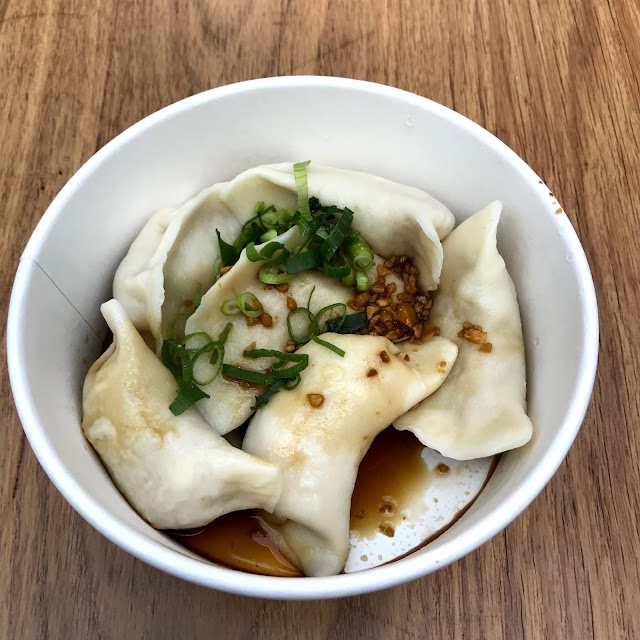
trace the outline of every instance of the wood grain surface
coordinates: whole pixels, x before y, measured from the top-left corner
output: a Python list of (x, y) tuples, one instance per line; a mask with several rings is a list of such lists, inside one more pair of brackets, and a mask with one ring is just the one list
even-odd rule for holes
[[(365, 4), (346, 0), (224, 0), (203, 2), (108, 0), (0, 0), (0, 326), (2, 333), (0, 368), (0, 638), (13, 639), (149, 638), (342, 639), (376, 638), (599, 639), (640, 638), (639, 504), (640, 500), (639, 323), (640, 135), (640, 6), (636, 0), (467, 0), (371, 0)], [(542, 175), (566, 209), (583, 242), (597, 285), (601, 322), (601, 356), (594, 397), (582, 429), (565, 463), (533, 505), (502, 533), (463, 560), (417, 582), (377, 594), (325, 602), (278, 602), (236, 597), (193, 586), (146, 566), (108, 542), (69, 507), (40, 469), (23, 434), (10, 394), (5, 355), (6, 310), (18, 258), (33, 228), (58, 190), (97, 149), (136, 120), (178, 99), (231, 81), (285, 74), (325, 74), (373, 80), (413, 91), (456, 109), (498, 135)]]

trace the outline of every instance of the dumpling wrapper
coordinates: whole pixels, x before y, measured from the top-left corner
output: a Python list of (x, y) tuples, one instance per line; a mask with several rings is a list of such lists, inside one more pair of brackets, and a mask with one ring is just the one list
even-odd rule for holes
[[(315, 343), (309, 343), (297, 352), (309, 354), (309, 365), (302, 373), (302, 382), (293, 391), (282, 391), (272, 397), (266, 406), (258, 410), (249, 425), (243, 444), (244, 450), (270, 461), (281, 469), (283, 481), (282, 496), (274, 511), (276, 516), (289, 519), (277, 529), (284, 540), (286, 550), (291, 550), (307, 576), (325, 576), (338, 574), (344, 568), (349, 548), (350, 504), (359, 465), (375, 437), (398, 417), (425, 398), (441, 385), (455, 360), (457, 349), (450, 341), (440, 338), (421, 345), (415, 353), (410, 352), (408, 361), (400, 350), (384, 337), (327, 334), (322, 337), (347, 352), (343, 358)], [(316, 409), (310, 403), (308, 394), (321, 394), (325, 401)]]
[[(250, 262), (244, 249), (238, 262), (214, 284), (203, 298), (197, 311), (188, 319), (185, 330), (187, 334), (204, 331), (214, 339), (218, 337), (228, 322), (232, 322), (232, 329), (225, 344), (225, 363), (256, 371), (264, 371), (266, 364), (264, 359), (243, 358), (243, 353), (253, 342), (259, 348), (283, 351), (290, 338), (287, 325), (287, 298), (293, 298), (299, 307), (306, 307), (312, 290), (311, 310), (315, 313), (325, 306), (335, 303), (345, 304), (354, 297), (354, 289), (342, 286), (339, 280), (333, 279), (316, 270), (309, 270), (295, 275), (285, 293), (258, 280), (258, 272), (265, 262)], [(261, 388), (247, 388), (220, 375), (202, 389), (211, 397), (198, 401), (197, 408), (218, 433), (225, 434), (237, 428), (251, 416), (256, 396), (262, 392)], [(272, 316), (273, 326), (267, 329), (259, 323), (248, 327), (243, 314), (226, 316), (221, 313), (221, 306), (226, 300), (233, 299), (245, 292), (251, 292), (260, 300), (266, 313)], [(302, 239), (296, 227), (274, 239), (290, 249), (301, 244)]]
[[(308, 189), (309, 196), (318, 198), (322, 204), (346, 207), (354, 211), (352, 227), (362, 234), (374, 252), (384, 257), (409, 255), (420, 273), (419, 285), (425, 291), (435, 289), (439, 281), (442, 259), (441, 240), (453, 229), (455, 222), (453, 215), (446, 206), (424, 191), (365, 173), (323, 166), (313, 162), (307, 167)], [(229, 208), (241, 217), (252, 216), (257, 201), (295, 210), (298, 203), (292, 162), (257, 167), (244, 172), (221, 188), (220, 195)]]
[(216, 228), (227, 242), (234, 242), (245, 220), (234, 215), (219, 198), (220, 184), (204, 190), (176, 210), (163, 210), (154, 215), (143, 228), (116, 271), (113, 287), (114, 296), (123, 306), (134, 325), (150, 344), (154, 344), (157, 353), (174, 325), (193, 313), (197, 288), (204, 294), (215, 281), (214, 263), (219, 254)]
[(193, 407), (175, 417), (168, 408), (176, 394), (176, 381), (135, 330), (119, 301), (112, 300), (102, 305), (101, 310), (114, 335), (114, 342), (88, 371), (83, 390), (83, 432), (99, 455), (117, 486), (136, 511), (154, 527), (176, 529), (201, 526), (229, 512), (251, 508), (273, 509), (281, 494), (281, 475), (277, 467), (235, 448), (214, 432)]
[[(458, 226), (444, 242), (444, 261), (440, 286), (434, 298), (430, 319), (440, 330), (440, 334), (456, 343), (459, 348), (458, 359), (446, 382), (435, 394), (394, 422), (396, 429), (412, 431), (423, 444), (453, 459), (464, 460), (490, 456), (526, 444), (532, 436), (532, 424), (526, 413), (526, 383), (525, 356), (520, 317), (515, 288), (497, 248), (496, 234), (502, 207), (497, 200)], [(481, 352), (480, 346), (458, 336), (465, 321), (480, 326), (487, 334), (487, 341), (492, 344), (491, 353)]]

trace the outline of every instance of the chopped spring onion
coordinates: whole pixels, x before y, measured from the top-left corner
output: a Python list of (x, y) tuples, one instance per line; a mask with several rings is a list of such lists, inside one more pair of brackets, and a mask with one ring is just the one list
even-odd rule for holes
[(176, 397), (169, 407), (174, 415), (179, 415), (199, 400), (211, 397), (197, 386), (192, 379), (192, 362), (189, 354), (186, 348), (176, 340), (172, 339), (168, 339), (163, 342), (161, 353), (161, 358), (163, 363), (170, 371), (178, 383), (178, 389)]
[[(315, 317), (308, 308), (302, 307), (298, 307), (290, 310), (287, 316), (287, 326), (289, 335), (292, 341), (298, 344), (304, 344), (309, 341), (311, 335), (318, 333), (318, 323)], [(296, 331), (293, 326), (296, 316), (304, 316), (305, 320), (301, 320), (307, 325), (300, 329), (299, 325)]]
[[(253, 349), (243, 353), (244, 357), (257, 358), (262, 358), (273, 357), (280, 360), (271, 367), (273, 376), (277, 378), (293, 378), (300, 374), (308, 365), (308, 355), (304, 354), (288, 353), (267, 349)], [(283, 366), (288, 362), (292, 362), (296, 364), (287, 367)]]
[(251, 242), (258, 242), (264, 230), (257, 221), (260, 217), (256, 216), (245, 223), (238, 237), (234, 243), (234, 248), (239, 254), (246, 245)]
[(355, 286), (355, 274), (353, 270), (354, 269), (350, 269), (349, 274), (341, 279), (341, 284), (346, 287), (351, 287)]
[(323, 264), (323, 270), (326, 275), (332, 278), (339, 279), (348, 277), (352, 273), (352, 269), (346, 258), (341, 253), (335, 255), (331, 261)]
[(240, 312), (247, 317), (254, 318), (260, 317), (264, 310), (263, 306), (259, 299), (251, 292), (244, 292), (237, 298), (237, 302)]
[(234, 299), (226, 300), (221, 306), (221, 312), (227, 316), (235, 315), (241, 312), (245, 317), (255, 318), (259, 317), (264, 311), (263, 305), (257, 297), (252, 292), (244, 292)]
[(253, 262), (268, 260), (275, 264), (280, 264), (285, 262), (289, 258), (290, 253), (285, 246), (278, 242), (270, 242), (259, 251), (258, 251), (253, 242), (250, 242), (246, 248), (246, 254), (248, 259)]
[[(333, 332), (338, 332), (347, 318), (346, 310), (347, 308), (344, 303), (334, 303), (324, 307), (317, 312), (315, 316), (319, 329), (319, 334), (330, 329), (328, 329), (330, 322), (332, 327), (330, 330)], [(325, 321), (326, 323), (324, 329), (321, 324), (322, 318), (325, 314), (328, 316)]]
[[(174, 415), (179, 415), (199, 400), (211, 397), (196, 385), (210, 384), (220, 373), (224, 357), (224, 344), (232, 328), (231, 323), (227, 323), (216, 342), (205, 332), (197, 332), (186, 336), (180, 341), (171, 338), (164, 340), (161, 351), (161, 359), (163, 363), (170, 371), (178, 383), (178, 391), (175, 399), (169, 407)], [(212, 353), (207, 362), (200, 357), (206, 353)]]
[[(195, 384), (202, 386), (210, 384), (219, 374), (223, 363), (224, 353), (224, 347), (217, 342), (210, 342), (197, 351), (192, 358), (192, 379)], [(210, 352), (212, 353), (209, 359), (203, 358), (201, 356)]]
[(373, 265), (374, 261), (373, 252), (360, 233), (352, 229), (350, 229), (346, 236), (345, 241), (346, 246), (354, 266), (356, 270), (365, 271)]
[(293, 167), (295, 183), (298, 196), (298, 209), (303, 219), (310, 221), (312, 218), (309, 206), (308, 186), (307, 177), (307, 166), (311, 163), (309, 161), (295, 163)]
[(269, 284), (282, 284), (288, 282), (292, 279), (293, 275), (284, 270), (284, 265), (277, 265), (272, 263), (268, 263), (259, 270), (258, 277), (260, 281)]
[(357, 291), (368, 291), (370, 287), (370, 284), (367, 276), (365, 272), (360, 271), (356, 271), (355, 275), (356, 287)]
[[(267, 404), (269, 399), (278, 392), (281, 388), (287, 388), (286, 384), (290, 381), (283, 379), (279, 379), (267, 390), (261, 394), (255, 397), (255, 401), (254, 405), (251, 409), (254, 411), (256, 411), (263, 406)], [(300, 379), (298, 375), (298, 380)]]
[(260, 236), (260, 241), (263, 242), (267, 242), (277, 237), (278, 233), (275, 228), (271, 228), (273, 229), (270, 229)]
[(230, 266), (234, 265), (237, 261), (239, 257), (239, 252), (234, 246), (229, 244), (222, 239), (219, 230), (216, 229), (216, 233), (218, 238), (219, 249), (220, 257), (222, 261), (222, 266)]
[(320, 252), (323, 262), (329, 262), (343, 242), (353, 220), (353, 213), (350, 209), (345, 208), (339, 221), (333, 228), (329, 235), (320, 247)]
[(301, 272), (313, 268), (322, 266), (322, 259), (319, 250), (315, 249), (300, 252), (293, 256), (290, 256), (286, 261), (285, 265), (288, 273), (292, 274)]
[(226, 316), (236, 315), (236, 314), (240, 313), (240, 309), (238, 304), (237, 299), (231, 299), (225, 301), (221, 306), (221, 312)]
[(335, 345), (322, 339), (315, 335), (311, 335), (311, 340), (329, 349), (341, 357), (345, 357), (344, 356), (346, 352)]
[(357, 313), (346, 315), (344, 319), (338, 318), (331, 319), (327, 322), (326, 329), (329, 332), (343, 333), (343, 334), (355, 332), (360, 329), (364, 328), (368, 325), (368, 321), (365, 311)]
[(243, 369), (239, 367), (224, 364), (222, 367), (222, 374), (225, 376), (244, 381), (260, 384), (272, 385), (277, 381), (276, 377), (270, 374)]

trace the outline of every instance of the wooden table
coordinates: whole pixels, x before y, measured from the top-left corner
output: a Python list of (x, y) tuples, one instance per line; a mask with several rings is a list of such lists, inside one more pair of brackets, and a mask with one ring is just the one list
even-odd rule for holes
[[(397, 0), (289, 2), (270, 0), (201, 2), (78, 0), (0, 0), (0, 293), (2, 341), (0, 412), (0, 635), (1, 639), (169, 638), (364, 638), (611, 639), (640, 637), (640, 593), (638, 503), (640, 495), (639, 345), (640, 99), (640, 9), (636, 0), (501, 1)], [(505, 141), (545, 179), (566, 209), (585, 246), (600, 297), (602, 352), (594, 397), (581, 432), (566, 461), (535, 503), (512, 526), (463, 560), (415, 583), (377, 594), (326, 602), (270, 602), (232, 596), (193, 586), (146, 566), (101, 537), (67, 505), (40, 469), (22, 433), (9, 388), (4, 355), (7, 304), (19, 256), (34, 226), (58, 190), (97, 149), (136, 120), (178, 99), (215, 86), (255, 77), (302, 73), (347, 76), (391, 84), (425, 95), (474, 119)]]

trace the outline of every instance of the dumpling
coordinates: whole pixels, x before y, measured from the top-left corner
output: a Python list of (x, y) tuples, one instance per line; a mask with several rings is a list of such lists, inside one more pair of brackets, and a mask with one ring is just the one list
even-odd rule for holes
[(163, 341), (173, 329), (176, 323), (183, 325), (186, 318), (193, 313), (197, 289), (205, 293), (215, 280), (214, 264), (219, 254), (219, 249), (216, 228), (227, 242), (233, 242), (239, 233), (245, 218), (239, 218), (228, 209), (219, 197), (220, 184), (206, 189), (176, 210), (167, 210), (154, 215), (143, 228), (116, 271), (113, 288), (115, 297), (123, 306), (136, 328), (159, 353)]
[[(326, 306), (335, 303), (345, 304), (354, 297), (354, 290), (316, 270), (309, 270), (295, 275), (285, 292), (263, 283), (256, 277), (264, 262), (250, 262), (243, 251), (238, 261), (231, 270), (217, 281), (203, 298), (200, 306), (187, 322), (185, 330), (187, 334), (203, 331), (215, 339), (230, 321), (233, 327), (225, 344), (225, 363), (252, 370), (263, 370), (265, 361), (242, 357), (244, 352), (253, 342), (259, 348), (283, 351), (289, 339), (287, 317), (293, 300), (299, 307), (306, 307), (313, 289), (311, 309), (314, 313)], [(225, 434), (238, 427), (250, 417), (256, 396), (261, 390), (237, 383), (220, 375), (202, 389), (211, 397), (199, 400), (196, 406), (205, 418), (218, 433)], [(253, 293), (263, 305), (265, 312), (272, 317), (272, 326), (268, 328), (259, 323), (248, 325), (243, 315), (226, 316), (221, 313), (221, 306), (226, 300), (234, 299), (244, 292)], [(295, 227), (275, 239), (289, 249), (300, 244), (302, 238)]]
[(497, 248), (496, 237), (502, 206), (497, 200), (461, 224), (444, 242), (444, 261), (440, 286), (435, 296), (431, 313), (431, 321), (440, 328), (441, 335), (455, 342), (459, 349), (458, 359), (445, 383), (435, 394), (397, 420), (393, 425), (398, 429), (412, 431), (422, 443), (453, 459), (464, 460), (490, 456), (526, 444), (532, 436), (532, 424), (526, 413), (525, 356), (520, 317), (515, 288)]
[(274, 511), (275, 515), (288, 520), (278, 528), (285, 544), (308, 576), (324, 576), (338, 574), (343, 568), (348, 555), (350, 504), (359, 464), (378, 433), (440, 386), (455, 360), (456, 346), (444, 339), (434, 340), (418, 347), (421, 353), (404, 353), (383, 337), (327, 334), (322, 337), (345, 351), (345, 357), (340, 357), (321, 345), (309, 343), (297, 352), (309, 355), (309, 365), (302, 373), (302, 381), (295, 390), (277, 393), (251, 420), (243, 444), (243, 450), (270, 461), (281, 469), (283, 480), (282, 496)]
[[(455, 222), (453, 214), (444, 205), (424, 191), (365, 173), (334, 168), (312, 163), (307, 168), (308, 194), (323, 203), (354, 210), (352, 227), (361, 233), (374, 252), (385, 257), (408, 255), (420, 272), (419, 284), (424, 291), (435, 289), (439, 280), (442, 261), (442, 247), (440, 242), (453, 228)], [(244, 217), (252, 215), (257, 201), (296, 210), (297, 206), (297, 194), (292, 163), (262, 166), (246, 171), (222, 187), (220, 193), (222, 200), (237, 214)]]
[(281, 474), (276, 466), (233, 447), (209, 427), (193, 407), (175, 417), (168, 408), (176, 393), (176, 383), (171, 374), (146, 345), (131, 323), (119, 301), (112, 300), (102, 305), (101, 310), (114, 335), (114, 342), (88, 371), (83, 390), (83, 431), (101, 458), (114, 481), (132, 506), (154, 527), (177, 529), (201, 526), (226, 513), (249, 508), (273, 509), (281, 494)]

